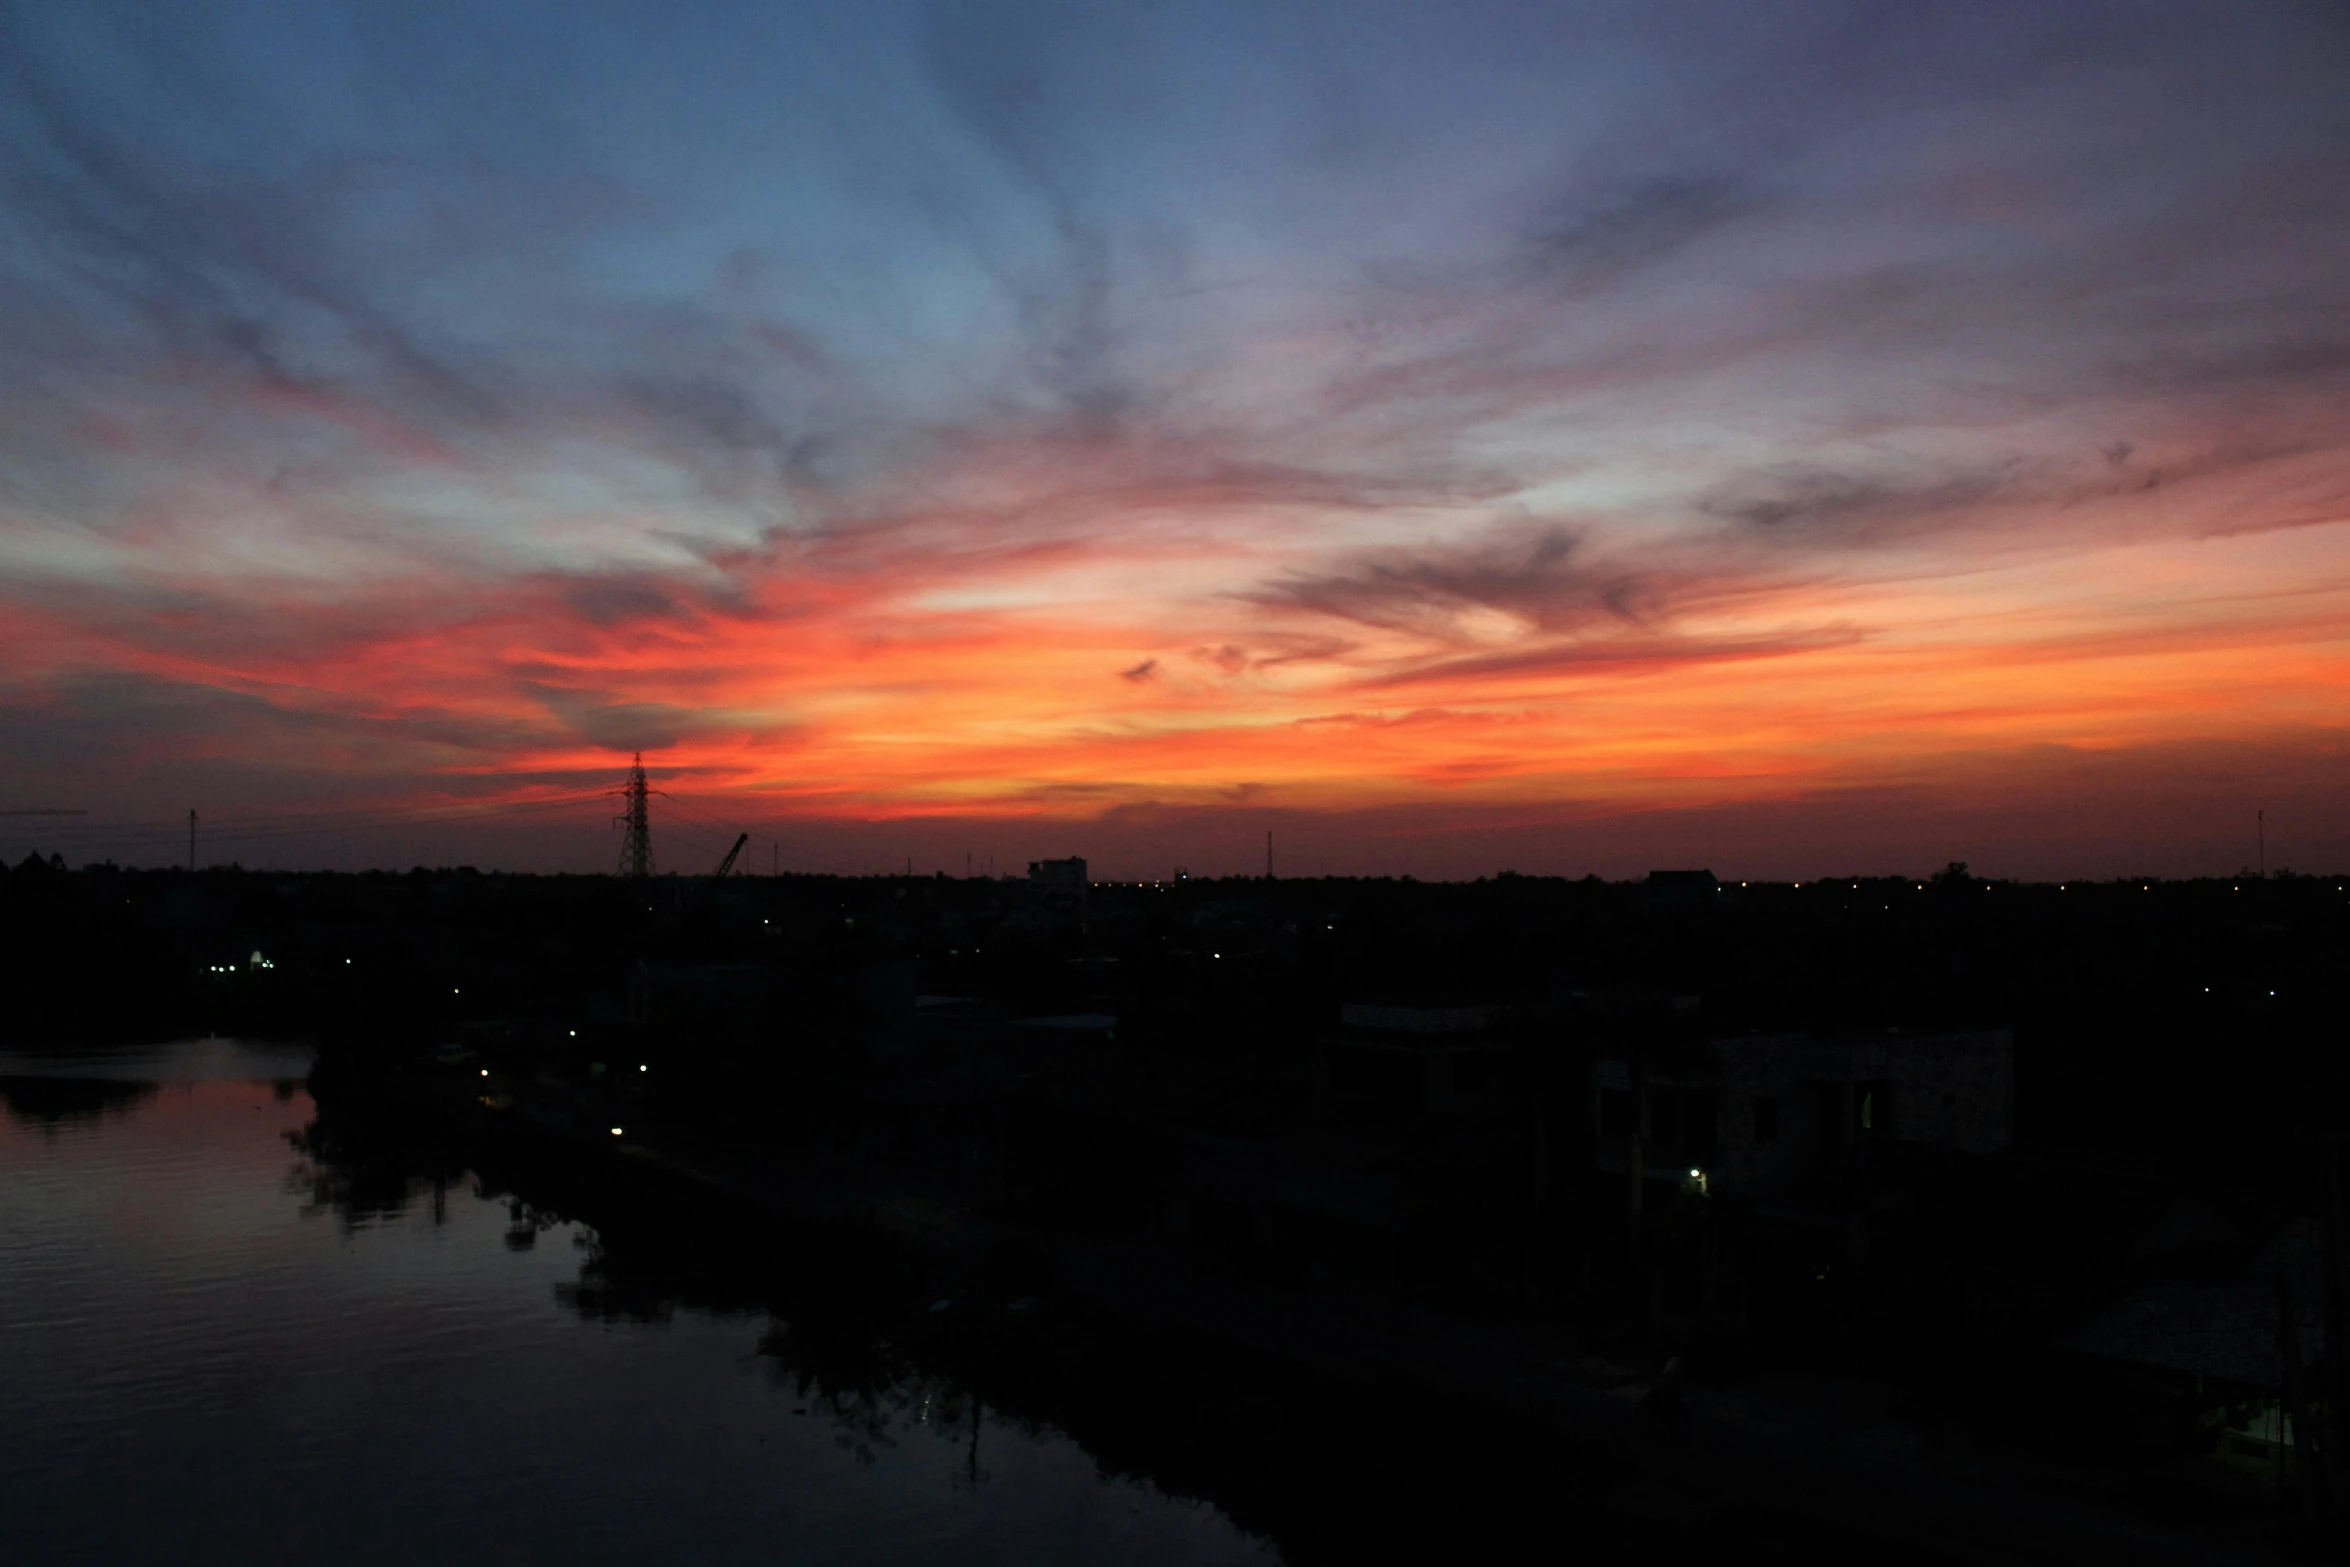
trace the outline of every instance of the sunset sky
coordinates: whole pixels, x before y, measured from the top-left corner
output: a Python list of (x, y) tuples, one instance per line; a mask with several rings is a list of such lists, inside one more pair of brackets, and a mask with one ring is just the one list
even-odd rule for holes
[(1260, 869), (1268, 830), (1287, 873), (1637, 872), (1669, 863), (1753, 876), (1925, 870), (1957, 858), (1999, 875), (2224, 874), (2255, 859), (2254, 811), (2268, 811), (2270, 864), (2350, 865), (2350, 9), (2303, 3), (1425, 4), (122, 4), (81, 1), (0, 11), (0, 809), (89, 813), (0, 819), (0, 849), (170, 863), (197, 807), (223, 861), (609, 868), (608, 788), (637, 749), (674, 802), (663, 868), (706, 869), (739, 825), (759, 869), (930, 870), (1080, 852), (1107, 876)]

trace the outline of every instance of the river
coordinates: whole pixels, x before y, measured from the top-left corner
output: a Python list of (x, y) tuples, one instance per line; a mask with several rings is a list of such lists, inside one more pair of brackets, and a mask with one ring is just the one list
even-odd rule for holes
[(771, 1303), (629, 1276), (596, 1229), (462, 1168), (427, 1175), (338, 1161), (318, 1129), (301, 1051), (220, 1041), (65, 1057), (0, 1056), (0, 1476), (0, 1562), (312, 1563), (1257, 1563), (1282, 1558), (1212, 1503), (1109, 1468), (1049, 1420), (1000, 1414), (958, 1382), (909, 1360), (865, 1355), (855, 1372), (833, 1375)]

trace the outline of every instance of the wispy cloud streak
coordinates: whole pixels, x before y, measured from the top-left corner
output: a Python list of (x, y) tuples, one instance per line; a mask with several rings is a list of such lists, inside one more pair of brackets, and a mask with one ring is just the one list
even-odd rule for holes
[(1579, 799), (1680, 806), (1904, 780), (1916, 755), (2267, 743), (2343, 710), (2350, 642), (2350, 24), (2322, 7), (2135, 5), (1557, 7), (705, 7), (688, 17), (524, 5), (421, 14), (254, 2), (189, 13), (105, 4), (9, 13), (0, 36), (0, 700), (19, 772), (64, 756), (112, 798), (178, 791), (241, 756), (287, 797), (590, 775), (627, 749), (789, 809), (882, 816), (1548, 808)]

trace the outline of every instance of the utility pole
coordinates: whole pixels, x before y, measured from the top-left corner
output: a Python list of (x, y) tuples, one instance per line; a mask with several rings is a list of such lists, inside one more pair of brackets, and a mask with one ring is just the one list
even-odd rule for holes
[(780, 847), (778, 842), (771, 841), (771, 876), (780, 876)]
[(1273, 834), (1269, 829), (1266, 834), (1266, 863), (1265, 876), (1268, 881), (1274, 879), (1273, 844)]
[(619, 865), (620, 873), (634, 879), (650, 878), (654, 865), (649, 829), (649, 787), (640, 752), (635, 754), (634, 763), (622, 791), (625, 803), (624, 813), (616, 820), (626, 829)]
[(197, 812), (193, 807), (188, 812), (188, 864), (191, 874), (196, 870), (196, 850)]
[(2265, 809), (2256, 811), (2256, 827), (2258, 839), (2258, 869), (2260, 877), (2265, 881)]

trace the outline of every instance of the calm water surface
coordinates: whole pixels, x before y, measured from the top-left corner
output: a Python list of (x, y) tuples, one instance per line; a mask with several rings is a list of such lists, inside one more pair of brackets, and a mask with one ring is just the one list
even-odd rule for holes
[(0, 1052), (0, 1475), (0, 1562), (336, 1562), (1254, 1563), (1278, 1558), (1212, 1506), (1104, 1475), (1071, 1439), (975, 1414), (951, 1389), (907, 1381), (847, 1418), (804, 1395), (760, 1349), (768, 1316), (677, 1311), (658, 1321), (603, 1320), (574, 1301), (594, 1238), (571, 1222), (543, 1225), (521, 1246), (508, 1205), (459, 1182), (375, 1217), (326, 1202), (298, 1139), (313, 1115), (298, 1053), (210, 1040), (156, 1050), (50, 1060)]

